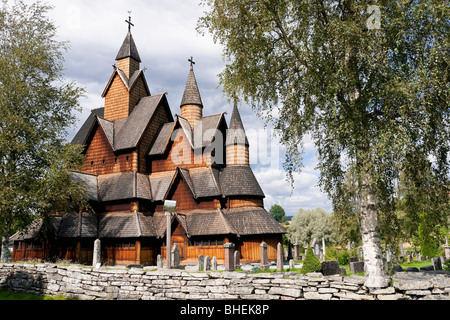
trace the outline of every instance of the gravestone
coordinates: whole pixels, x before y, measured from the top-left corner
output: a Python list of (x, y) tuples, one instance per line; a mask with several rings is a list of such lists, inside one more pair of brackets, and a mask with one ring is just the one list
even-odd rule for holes
[(448, 260), (450, 259), (450, 246), (446, 244), (445, 246), (444, 244), (444, 247), (445, 259)]
[(281, 243), (278, 243), (277, 246), (277, 271), (280, 272), (282, 271), (283, 267), (283, 249)]
[(352, 262), (357, 262), (358, 261), (358, 257), (354, 256), (352, 256), (348, 258), (348, 263), (350, 264)]
[(269, 264), (267, 254), (267, 244), (266, 242), (262, 242), (260, 245), (260, 260), (261, 258), (260, 265), (260, 269), (263, 271), (265, 271), (269, 269)]
[(419, 269), (416, 267), (407, 267), (406, 270), (408, 272), (419, 272)]
[(363, 258), (363, 251), (362, 247), (359, 247), (358, 250), (358, 257), (361, 261)]
[(442, 270), (442, 268), (441, 261), (439, 257), (435, 258), (431, 258), (431, 262), (434, 267), (435, 270)]
[(157, 268), (163, 268), (163, 261), (160, 253), (159, 255), (158, 253), (157, 258)]
[(224, 244), (225, 254), (225, 270), (228, 271), (233, 271), (235, 270), (234, 263), (234, 244), (230, 242), (231, 243), (226, 243)]
[(340, 272), (339, 262), (336, 260), (328, 260), (321, 262), (322, 269), (321, 273), (325, 276), (337, 274), (341, 273)]
[(364, 261), (352, 261), (354, 262), (350, 262), (349, 266), (350, 268), (351, 273), (364, 273)]
[(234, 268), (236, 269), (240, 269), (241, 265), (240, 264), (240, 253), (237, 249), (234, 253)]
[(300, 244), (296, 243), (294, 245), (294, 260), (299, 260), (299, 245)]
[(320, 246), (318, 241), (317, 240), (314, 244), (314, 253), (316, 256), (316, 257), (320, 259)]
[(351, 241), (348, 241), (347, 246), (347, 250), (349, 250), (350, 252), (351, 248)]
[(326, 250), (325, 241), (324, 237), (322, 237), (322, 246), (323, 258), (324, 258), (326, 254)]
[(289, 262), (289, 269), (291, 269), (291, 270), (295, 268), (295, 263), (293, 259), (290, 259)]
[(420, 267), (420, 271), (434, 271), (434, 267), (431, 265), (426, 266)]
[(212, 269), (213, 271), (217, 271), (217, 257), (215, 256), (213, 256), (212, 261)]
[(210, 256), (206, 256), (204, 260), (204, 271), (210, 271), (211, 269), (211, 260)]
[(204, 271), (204, 255), (202, 254), (200, 254), (198, 258), (198, 271)]
[(171, 253), (172, 256), (171, 261), (171, 266), (174, 268), (179, 268), (180, 264), (180, 252), (177, 243), (174, 243)]
[(98, 239), (97, 238), (94, 242), (93, 257), (93, 261), (92, 266), (96, 268), (97, 268), (100, 266), (101, 262), (101, 241)]

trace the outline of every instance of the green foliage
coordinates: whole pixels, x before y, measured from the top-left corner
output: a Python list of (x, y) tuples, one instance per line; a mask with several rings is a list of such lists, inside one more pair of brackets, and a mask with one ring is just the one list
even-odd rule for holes
[(326, 250), (325, 256), (325, 260), (338, 260), (338, 250), (334, 247), (327, 247)]
[(325, 238), (326, 243), (329, 243), (332, 239), (332, 227), (330, 223), (330, 214), (321, 208), (307, 210), (303, 209), (299, 209), (297, 213), (292, 220), (288, 232), (288, 237), (292, 243), (298, 242), (303, 248), (309, 245), (314, 238), (319, 239)]
[(80, 146), (74, 146), (67, 142), (67, 128), (76, 124), (73, 112), (79, 108), (78, 100), (84, 91), (73, 83), (66, 83), (63, 74), (64, 53), (68, 50), (68, 43), (58, 41), (55, 26), (47, 15), (51, 7), (39, 2), (29, 5), (21, 1), (12, 2), (4, 1), (0, 5), (0, 195), (0, 235), (7, 236), (17, 229), (22, 228), (38, 216), (46, 216), (52, 212), (85, 206), (83, 198), (84, 193), (69, 177), (69, 170), (81, 168), (82, 159)]
[(418, 237), (422, 254), (424, 256), (428, 256), (429, 258), (437, 256), (439, 247), (438, 241), (433, 237), (431, 231), (426, 229), (428, 228), (427, 223), (423, 220), (423, 215), (420, 215), (421, 221), (418, 227)]
[(324, 1), (312, 0), (298, 1), (288, 0), (278, 1), (202, 0), (210, 9), (199, 21), (199, 31), (209, 31), (222, 46), (227, 64), (220, 76), (220, 82), (229, 97), (241, 96), (258, 114), (279, 130), (281, 143), (286, 147), (285, 168), (290, 179), (302, 168), (303, 139), (307, 135), (311, 136), (317, 148), (320, 174), (319, 185), (332, 198), (334, 210), (343, 216), (356, 216), (355, 204), (360, 204), (361, 234), (373, 233), (364, 240), (376, 257), (380, 255), (378, 222), (388, 242), (395, 242), (399, 233), (399, 222), (396, 215), (396, 188), (400, 174), (404, 174), (405, 213), (411, 223), (412, 230), (418, 231), (418, 213), (427, 212), (425, 219), (432, 225), (444, 225), (449, 215), (450, 201), (448, 196), (450, 135), (448, 128), (450, 121), (450, 85), (449, 78), (450, 26), (448, 22), (450, 7), (446, 1), (435, 0), (403, 1), (377, 1), (376, 6), (379, 11), (377, 27), (369, 27), (374, 17), (369, 7), (374, 1)]
[(322, 267), (321, 268), (321, 264), (319, 260), (314, 254), (310, 245), (308, 247), (303, 264), (301, 269), (301, 273), (306, 274), (306, 273), (320, 271)]
[(274, 219), (278, 222), (282, 222), (285, 221), (286, 217), (285, 216), (285, 212), (283, 208), (279, 205), (277, 204), (273, 204), (269, 211), (269, 212)]

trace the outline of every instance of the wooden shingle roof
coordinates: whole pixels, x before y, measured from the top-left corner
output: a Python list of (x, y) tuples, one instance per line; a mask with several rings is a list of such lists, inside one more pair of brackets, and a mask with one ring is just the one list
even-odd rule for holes
[(252, 170), (249, 166), (228, 166), (223, 169), (220, 173), (219, 177), (221, 190), (224, 196), (231, 196), (248, 195), (264, 197), (264, 194)]
[(182, 99), (180, 105), (180, 107), (186, 105), (198, 105), (203, 107), (202, 101), (201, 98), (196, 80), (192, 65), (191, 65)]
[(141, 60), (135, 43), (131, 33), (129, 30), (120, 48), (115, 60), (119, 60), (125, 58), (130, 57), (134, 59), (139, 62), (141, 62)]

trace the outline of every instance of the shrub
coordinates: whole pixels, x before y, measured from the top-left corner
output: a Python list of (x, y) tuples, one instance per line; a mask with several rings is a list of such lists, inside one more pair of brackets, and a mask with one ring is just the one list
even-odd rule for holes
[(321, 269), (321, 264), (319, 260), (314, 254), (310, 245), (308, 248), (306, 254), (305, 259), (302, 266), (301, 271), (302, 274), (307, 274), (305, 273), (320, 271)]
[(349, 251), (347, 250), (341, 250), (338, 252), (337, 259), (339, 261), (339, 265), (347, 265), (349, 264), (348, 260), (350, 256), (351, 256)]
[(325, 260), (338, 260), (338, 250), (336, 248), (332, 247), (327, 247), (326, 250), (325, 256)]

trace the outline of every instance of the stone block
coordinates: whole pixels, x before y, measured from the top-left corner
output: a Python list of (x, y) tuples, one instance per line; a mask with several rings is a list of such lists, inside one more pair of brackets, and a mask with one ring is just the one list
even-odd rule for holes
[(324, 276), (327, 276), (331, 275), (340, 274), (341, 271), (339, 266), (339, 262), (335, 260), (327, 260), (322, 262), (321, 261), (322, 270), (323, 271), (321, 271)]
[(352, 273), (364, 273), (364, 261), (357, 261), (353, 262), (350, 262), (349, 266)]

